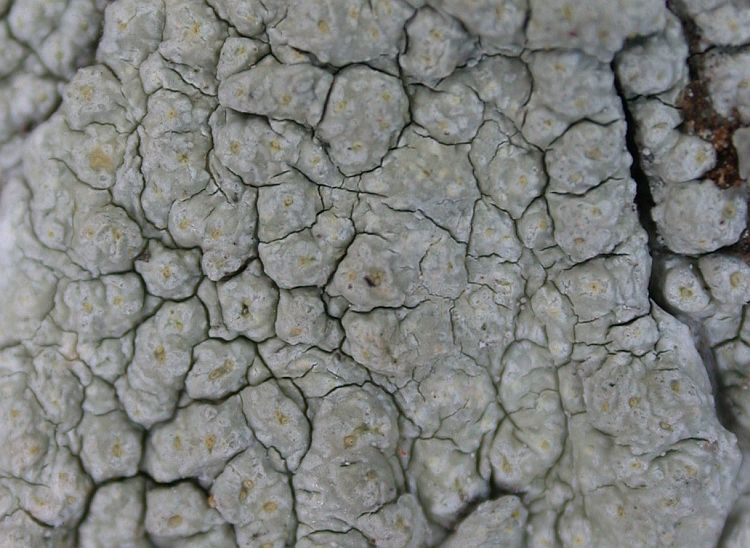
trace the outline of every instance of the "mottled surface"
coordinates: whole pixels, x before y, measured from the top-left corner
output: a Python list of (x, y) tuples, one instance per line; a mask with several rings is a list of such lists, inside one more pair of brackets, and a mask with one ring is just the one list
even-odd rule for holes
[[(547, 0), (116, 0), (105, 7), (88, 1), (0, 0), (0, 338), (0, 546), (386, 546), (744, 546), (750, 533), (750, 477), (741, 461), (750, 443), (750, 334), (745, 333), (750, 270), (741, 254), (747, 222), (748, 118), (748, 6), (739, 1)], [(695, 114), (709, 103), (711, 118)]]

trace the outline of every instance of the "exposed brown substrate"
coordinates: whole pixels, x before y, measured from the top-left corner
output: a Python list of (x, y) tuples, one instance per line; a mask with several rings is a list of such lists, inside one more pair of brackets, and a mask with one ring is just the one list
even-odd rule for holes
[[(690, 81), (678, 98), (677, 107), (681, 109), (683, 120), (683, 128), (686, 133), (698, 136), (712, 144), (716, 152), (716, 165), (704, 175), (722, 189), (742, 186), (743, 181), (739, 173), (738, 155), (732, 141), (735, 130), (741, 127), (739, 115), (735, 109), (728, 118), (718, 113), (714, 107), (705, 77), (704, 58), (704, 48), (701, 44), (700, 31), (692, 19), (677, 9), (673, 1), (667, 1), (668, 8), (680, 18), (690, 54), (688, 60)], [(738, 253), (745, 261), (750, 262), (750, 218), (747, 227), (739, 241), (728, 250)]]
[[(681, 109), (684, 120), (683, 126), (687, 133), (698, 136), (712, 144), (716, 152), (716, 166), (706, 173), (706, 177), (722, 188), (738, 187), (742, 182), (739, 174), (737, 153), (732, 143), (733, 132), (740, 127), (739, 117), (735, 111), (731, 118), (726, 118), (717, 113), (714, 109), (706, 83), (701, 77), (696, 77), (686, 86), (677, 102), (677, 106)], [(691, 77), (694, 72), (701, 73), (699, 69), (691, 70)], [(697, 64), (697, 60), (690, 63)]]
[(714, 109), (703, 67), (703, 54), (705, 49), (701, 43), (700, 30), (691, 18), (679, 10), (673, 1), (667, 1), (667, 7), (680, 18), (690, 54), (688, 60), (690, 81), (681, 94), (676, 105), (681, 109), (684, 120), (683, 126), (686, 132), (692, 135), (696, 135), (713, 144), (716, 151), (716, 166), (705, 175), (722, 189), (740, 185), (742, 181), (739, 175), (737, 153), (732, 143), (733, 132), (740, 127), (739, 116), (735, 110), (729, 119), (721, 115)]

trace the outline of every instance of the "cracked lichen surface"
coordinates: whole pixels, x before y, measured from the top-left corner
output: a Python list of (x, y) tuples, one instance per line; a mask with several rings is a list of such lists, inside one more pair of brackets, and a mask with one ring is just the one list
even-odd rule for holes
[(0, 546), (404, 547), (544, 546), (746, 546), (750, 533), (750, 474), (742, 453), (750, 454), (750, 330), (750, 268), (745, 260), (747, 210), (744, 178), (750, 170), (750, 8), (741, 0), (586, 0), (118, 0), (105, 4), (89, 1), (0, 0), (0, 361)]

